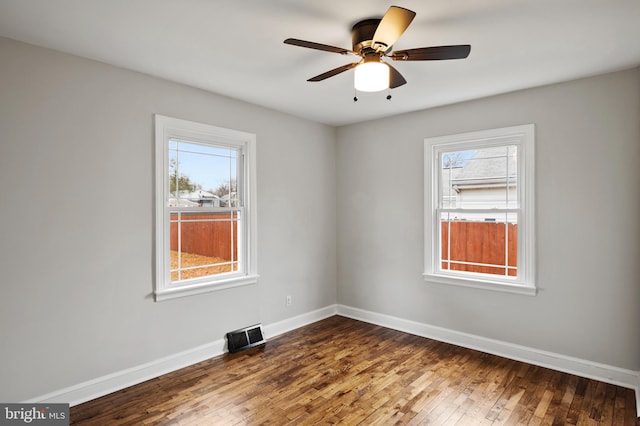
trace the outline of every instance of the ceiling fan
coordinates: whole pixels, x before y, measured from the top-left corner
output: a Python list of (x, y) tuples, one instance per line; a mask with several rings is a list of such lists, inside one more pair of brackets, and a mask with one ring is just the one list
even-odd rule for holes
[(406, 84), (405, 78), (392, 66), (382, 59), (387, 58), (396, 61), (418, 61), (460, 59), (465, 58), (470, 54), (471, 45), (437, 46), (391, 51), (394, 44), (406, 30), (416, 15), (413, 11), (397, 6), (391, 6), (381, 19), (366, 19), (355, 24), (352, 28), (352, 50), (288, 37), (284, 42), (286, 44), (346, 55), (351, 54), (362, 57), (358, 62), (353, 62), (320, 74), (307, 80), (311, 82), (318, 82), (346, 71), (355, 68), (355, 90), (370, 92), (396, 88)]

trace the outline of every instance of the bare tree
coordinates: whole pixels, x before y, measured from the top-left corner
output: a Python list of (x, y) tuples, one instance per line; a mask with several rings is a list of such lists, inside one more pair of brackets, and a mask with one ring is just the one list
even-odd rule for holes
[(450, 152), (443, 155), (442, 160), (442, 168), (455, 168), (462, 167), (464, 163), (465, 159), (463, 153), (464, 152)]
[(212, 193), (219, 197), (222, 197), (226, 195), (230, 195), (233, 193), (237, 192), (237, 179), (231, 179), (231, 180), (221, 184), (215, 189), (211, 190)]

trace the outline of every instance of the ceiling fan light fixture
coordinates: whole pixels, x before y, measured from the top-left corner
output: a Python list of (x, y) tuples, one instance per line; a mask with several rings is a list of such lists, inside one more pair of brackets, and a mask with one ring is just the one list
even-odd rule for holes
[(397, 51), (391, 51), (397, 40), (401, 37), (415, 17), (416, 13), (410, 10), (397, 6), (390, 6), (384, 16), (380, 19), (367, 19), (357, 22), (352, 28), (352, 42), (353, 50), (294, 38), (285, 38), (284, 43), (296, 46), (334, 53), (355, 55), (361, 58), (360, 62), (352, 62), (310, 78), (306, 81), (313, 82), (319, 82), (347, 71), (354, 69), (354, 85), (356, 91), (373, 92), (397, 88), (407, 83), (402, 74), (388, 62), (382, 60), (385, 58), (394, 61), (432, 61), (437, 60), (460, 59), (468, 57), (471, 45), (456, 45), (425, 47), (408, 49)]
[(389, 88), (390, 74), (389, 66), (382, 62), (365, 62), (360, 64), (355, 68), (354, 77), (354, 86), (356, 90), (366, 92), (373, 92), (385, 90)]

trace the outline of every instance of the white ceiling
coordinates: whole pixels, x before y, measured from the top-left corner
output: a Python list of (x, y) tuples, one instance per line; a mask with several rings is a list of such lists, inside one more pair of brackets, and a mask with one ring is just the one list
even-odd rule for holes
[[(640, 65), (640, 0), (427, 0), (423, 1), (329, 0), (0, 0), (0, 36), (51, 48), (182, 83), (331, 125), (341, 125), (632, 67)], [(351, 25), (362, 19), (382, 16), (391, 4), (414, 10), (418, 15), (393, 49), (459, 44), (472, 44), (471, 55), (463, 60), (393, 63), (409, 83), (391, 91), (392, 101), (385, 100), (386, 92), (358, 93), (359, 101), (354, 104), (353, 70), (318, 83), (305, 82), (308, 78), (350, 62), (357, 58), (282, 44), (285, 38), (292, 37), (351, 49)]]

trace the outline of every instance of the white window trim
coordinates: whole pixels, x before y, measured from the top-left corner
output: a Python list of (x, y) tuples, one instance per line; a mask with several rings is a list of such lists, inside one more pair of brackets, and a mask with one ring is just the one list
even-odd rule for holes
[[(536, 295), (537, 291), (535, 277), (535, 184), (534, 180), (535, 126), (531, 124), (517, 126), (429, 138), (424, 139), (425, 170), (424, 179), (424, 206), (425, 212), (424, 235), (425, 268), (423, 276), (427, 282), (530, 295)], [(522, 220), (518, 221), (518, 270), (519, 276), (517, 280), (495, 278), (490, 275), (444, 271), (440, 270), (438, 231), (439, 221), (435, 210), (438, 205), (438, 155), (440, 151), (462, 150), (506, 144), (518, 145), (518, 186), (521, 215)]]
[[(256, 205), (256, 138), (254, 134), (163, 116), (155, 113), (155, 263), (155, 280), (154, 293), (156, 301), (160, 301), (257, 283), (257, 228)], [(169, 190), (166, 175), (169, 163), (168, 146), (169, 138), (179, 138), (198, 141), (206, 141), (221, 145), (229, 145), (243, 148), (245, 172), (243, 182), (245, 210), (243, 227), (245, 250), (245, 270), (242, 275), (233, 277), (220, 277), (210, 276), (205, 279), (197, 280), (179, 285), (171, 285), (169, 273), (170, 257), (168, 248), (170, 243), (168, 198)]]

